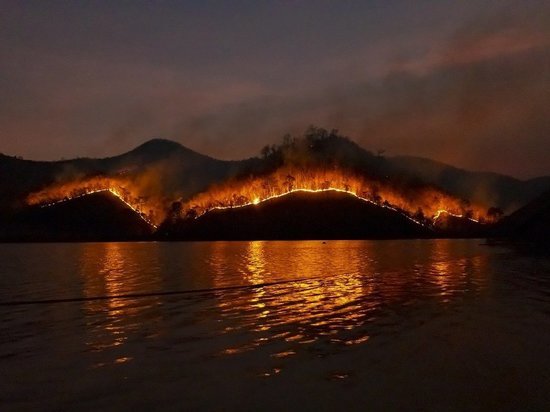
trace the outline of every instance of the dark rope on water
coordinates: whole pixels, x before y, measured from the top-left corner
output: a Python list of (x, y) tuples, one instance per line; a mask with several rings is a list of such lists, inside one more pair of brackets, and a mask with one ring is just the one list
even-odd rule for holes
[(0, 302), (0, 307), (11, 306), (30, 305), (49, 304), (77, 302), (96, 301), (118, 299), (134, 299), (152, 297), (178, 295), (201, 294), (214, 294), (220, 292), (238, 290), (250, 290), (279, 285), (328, 278), (326, 277), (319, 277), (296, 279), (250, 285), (241, 285), (212, 288), (186, 290), (166, 291), (139, 293), (134, 293), (115, 295), (111, 295), (84, 297), (61, 298), (55, 299), (30, 300), (12, 301)]

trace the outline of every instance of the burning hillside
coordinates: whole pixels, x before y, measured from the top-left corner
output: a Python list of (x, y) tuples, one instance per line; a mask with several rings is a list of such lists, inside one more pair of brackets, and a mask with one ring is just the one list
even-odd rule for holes
[[(283, 167), (267, 175), (235, 179), (225, 183), (212, 186), (209, 190), (198, 194), (187, 200), (173, 203), (169, 212), (171, 220), (197, 218), (213, 210), (231, 209), (253, 205), (298, 192), (303, 193), (338, 192), (348, 194), (364, 202), (401, 213), (418, 224), (425, 225), (433, 224), (442, 214), (448, 214), (458, 217), (466, 217), (476, 221), (485, 219), (484, 208), (473, 206), (431, 187), (420, 187), (398, 190), (387, 183), (371, 180), (356, 174), (337, 169), (327, 170)], [(169, 201), (149, 196), (144, 196), (136, 185), (126, 178), (93, 177), (88, 179), (52, 186), (28, 196), (27, 200), (30, 205), (39, 205), (47, 207), (100, 192), (110, 192), (138, 214), (145, 221), (156, 228), (165, 218)]]
[(330, 190), (315, 192), (299, 190), (280, 196), (271, 198), (254, 205), (212, 210), (196, 219), (190, 218), (178, 220), (172, 223), (166, 222), (159, 229), (159, 238), (187, 240), (240, 240), (263, 239), (382, 239), (409, 238), (429, 238), (438, 235), (431, 227), (419, 223), (399, 212), (388, 207), (380, 207), (344, 192)]
[(228, 209), (258, 204), (265, 201), (297, 192), (325, 192), (330, 191), (346, 193), (368, 203), (401, 212), (421, 224), (432, 223), (444, 212), (460, 217), (465, 217), (478, 221), (485, 218), (485, 208), (473, 206), (432, 187), (417, 187), (399, 191), (388, 183), (373, 180), (338, 169), (329, 170), (288, 168), (284, 167), (271, 174), (232, 181), (222, 185), (218, 185), (190, 199), (181, 206), (176, 206), (177, 218), (199, 217), (212, 210)]
[[(47, 207), (102, 191), (110, 192), (132, 209), (146, 222), (155, 228), (165, 221), (173, 222), (198, 218), (212, 211), (239, 208), (255, 205), (295, 193), (310, 194), (329, 192), (344, 193), (370, 205), (397, 212), (419, 225), (432, 226), (443, 216), (468, 219), (473, 222), (494, 221), (497, 215), (487, 215), (488, 205), (472, 204), (435, 186), (391, 172), (388, 162), (382, 156), (376, 156), (337, 134), (322, 129), (310, 128), (302, 138), (285, 137), (280, 146), (268, 146), (262, 150), (262, 157), (235, 163), (216, 180), (210, 180), (209, 184), (198, 184), (195, 189), (182, 197), (181, 190), (170, 190), (167, 180), (173, 183), (174, 178), (166, 174), (150, 175), (143, 173), (137, 177), (133, 174), (99, 175), (48, 186), (27, 196), (27, 204)], [(198, 181), (195, 175), (177, 178), (192, 185)]]
[(0, 241), (111, 241), (142, 240), (150, 238), (156, 228), (141, 215), (131, 208), (112, 192), (99, 190), (97, 192), (91, 193), (74, 198), (69, 201), (61, 201), (52, 206), (47, 207), (31, 206), (9, 216), (11, 217), (0, 227)]
[(159, 199), (155, 199), (142, 196), (131, 180), (122, 178), (113, 178), (100, 176), (96, 177), (74, 181), (68, 183), (50, 186), (40, 191), (32, 193), (26, 198), (29, 205), (39, 205), (43, 207), (48, 207), (68, 201), (101, 192), (109, 192), (124, 203), (150, 225), (156, 227), (164, 217), (163, 208)]

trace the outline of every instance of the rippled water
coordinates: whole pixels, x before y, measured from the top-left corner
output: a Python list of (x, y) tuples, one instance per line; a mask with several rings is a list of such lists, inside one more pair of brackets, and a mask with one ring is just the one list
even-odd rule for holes
[(0, 245), (0, 357), (2, 373), (0, 401), (6, 409), (126, 409), (130, 407), (181, 410), (222, 408), (237, 410), (281, 409), (306, 402), (304, 409), (400, 409), (426, 410), (550, 409), (550, 260), (523, 256), (504, 248), (488, 247), (478, 240), (399, 241), (118, 243)]

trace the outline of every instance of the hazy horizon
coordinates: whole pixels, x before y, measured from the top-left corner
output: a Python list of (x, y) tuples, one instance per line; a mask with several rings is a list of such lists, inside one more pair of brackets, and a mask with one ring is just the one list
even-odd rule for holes
[[(113, 157), (126, 154), (151, 141), (158, 140), (168, 141), (176, 143), (195, 152), (218, 160), (229, 161), (239, 161), (248, 159), (254, 157), (261, 157), (260, 151), (247, 157), (237, 158), (229, 158), (217, 157), (184, 144), (177, 140), (163, 137), (152, 137), (130, 147), (122, 149), (120, 152), (109, 153), (104, 156), (95, 156), (77, 155), (73, 157), (63, 157), (56, 159), (40, 159), (28, 158), (15, 154), (0, 152), (0, 154), (13, 157), (20, 157), (24, 160), (49, 162), (77, 160), (86, 158), (95, 159), (99, 159)], [(489, 173), (494, 173), (515, 178), (521, 180), (528, 180), (540, 177), (545, 177), (550, 175), (550, 173), (523, 177), (491, 170), (485, 170), (471, 169), (452, 163), (443, 161), (425, 156), (410, 154), (390, 153), (384, 152), (382, 156), (391, 158), (408, 157), (421, 159), (425, 159), (470, 172)], [(364, 146), (350, 139), (356, 143), (362, 148), (376, 154), (376, 150)], [(281, 139), (275, 141), (271, 144), (276, 144), (280, 143)]]
[(278, 142), (285, 133), (300, 134), (310, 124), (337, 129), (370, 151), (385, 150), (387, 154), (425, 157), (469, 170), (490, 171), (525, 179), (550, 174), (547, 158), (550, 128), (546, 109), (550, 106), (550, 9), (544, 2), (507, 0), (460, 3), (449, 1), (332, 2), (270, 3), (195, 1), (154, 4), (148, 2), (116, 3), (4, 1), (0, 24), (0, 152), (35, 160), (56, 160), (62, 158), (110, 156), (127, 151), (155, 136), (174, 140), (194, 150), (221, 159), (241, 159), (256, 155), (262, 146)]

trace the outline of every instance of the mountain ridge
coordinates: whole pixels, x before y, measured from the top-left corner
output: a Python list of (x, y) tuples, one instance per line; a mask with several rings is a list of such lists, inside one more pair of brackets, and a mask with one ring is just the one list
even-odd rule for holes
[[(160, 226), (158, 234), (169, 233), (169, 238), (195, 239), (294, 238), (429, 237), (435, 234), (424, 232), (418, 225), (431, 229), (439, 236), (472, 236), (487, 233), (485, 222), (492, 222), (503, 214), (509, 214), (550, 189), (550, 176), (545, 176), (524, 181), (508, 176), (490, 172), (473, 172), (430, 159), (407, 156), (386, 157), (372, 152), (334, 130), (330, 131), (312, 126), (300, 137), (285, 136), (279, 145), (265, 146), (258, 157), (233, 161), (216, 159), (192, 150), (175, 141), (155, 138), (119, 155), (96, 159), (84, 158), (47, 162), (0, 156), (0, 174), (11, 178), (0, 180), (0, 212), (0, 221), (15, 234), (18, 227), (9, 226), (11, 215), (29, 234), (34, 231), (25, 224), (25, 216), (36, 225), (36, 231), (44, 238), (56, 239), (55, 227), (65, 227), (65, 237), (79, 239), (62, 220), (63, 210), (70, 214), (74, 222), (79, 222), (78, 213), (95, 213), (94, 203), (106, 213), (122, 213), (113, 204), (129, 207), (124, 214), (135, 213), (136, 217)], [(116, 199), (98, 201), (102, 196), (83, 196), (109, 190)], [(121, 233), (121, 237), (133, 237), (139, 225), (128, 223), (128, 234)], [(49, 227), (41, 218), (48, 219), (58, 219), (58, 224)], [(330, 198), (320, 193), (326, 190), (339, 192)], [(109, 222), (108, 216), (95, 216), (96, 222)], [(313, 192), (316, 196), (296, 194), (300, 191)], [(355, 199), (340, 197), (342, 193), (355, 195)], [(42, 211), (31, 205), (50, 205)], [(447, 215), (439, 220), (440, 211)], [(377, 217), (388, 227), (378, 224)]]
[[(521, 179), (511, 176), (494, 172), (480, 171), (472, 171), (427, 158), (412, 156), (395, 156), (391, 158), (397, 167), (409, 173), (414, 173), (426, 182), (446, 187), (450, 191), (460, 196), (467, 196), (473, 201), (487, 202), (488, 198), (494, 200), (495, 204), (507, 204), (514, 203), (506, 209), (509, 214), (527, 203), (521, 202), (517, 203), (508, 193), (520, 193), (528, 201), (532, 200), (550, 187), (550, 176), (542, 176), (526, 179)], [(472, 187), (476, 186), (477, 190), (472, 191)]]
[(347, 193), (330, 190), (325, 192), (309, 193), (298, 191), (265, 201), (259, 204), (220, 210), (213, 210), (199, 217), (172, 222), (166, 221), (159, 229), (156, 237), (160, 240), (166, 239), (185, 240), (267, 240), (279, 239), (283, 240), (332, 239), (376, 239), (399, 238), (428, 238), (436, 235), (432, 229), (412, 220), (398, 211), (363, 201)]
[(550, 189), (526, 205), (500, 221), (497, 226), (495, 232), (496, 237), (507, 237), (520, 240), (543, 242), (547, 244), (550, 242)]
[[(0, 182), (0, 210), (9, 206), (16, 207), (24, 204), (25, 195), (49, 185), (98, 175), (113, 176), (126, 175), (135, 180), (143, 180), (145, 175), (153, 172), (164, 187), (158, 188), (164, 196), (174, 194), (185, 198), (201, 192), (210, 186), (240, 176), (250, 175), (270, 167), (276, 146), (267, 147), (267, 152), (262, 151), (262, 156), (239, 160), (220, 160), (190, 149), (179, 143), (168, 139), (154, 138), (122, 154), (104, 158), (81, 158), (53, 161), (36, 161), (0, 155), (0, 174), (14, 177)], [(358, 164), (380, 178), (385, 177), (413, 185), (419, 182), (436, 186), (458, 197), (501, 207), (508, 214), (529, 202), (550, 187), (550, 176), (543, 176), (523, 181), (514, 177), (492, 172), (473, 172), (430, 159), (410, 156), (399, 156), (387, 157), (376, 155), (349, 139), (335, 134), (336, 138), (314, 141), (308, 149), (308, 156), (321, 162), (325, 161), (351, 165)], [(314, 132), (321, 132), (328, 136), (333, 136), (323, 129), (314, 129)], [(309, 130), (305, 135), (306, 142), (308, 138)]]

